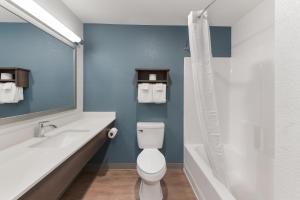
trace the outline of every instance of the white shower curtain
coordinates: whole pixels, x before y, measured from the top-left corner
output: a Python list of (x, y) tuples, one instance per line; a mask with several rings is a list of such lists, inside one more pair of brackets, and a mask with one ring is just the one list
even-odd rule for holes
[(211, 65), (211, 57), (210, 31), (206, 12), (199, 18), (202, 11), (192, 11), (189, 16), (188, 19), (189, 36), (191, 57), (193, 78), (194, 90), (196, 107), (197, 119), (199, 124), (201, 135), (210, 165), (216, 178), (220, 180), (223, 184), (227, 185), (225, 173), (226, 172), (224, 160), (224, 147), (221, 140), (221, 133), (218, 113), (216, 101), (213, 72)]

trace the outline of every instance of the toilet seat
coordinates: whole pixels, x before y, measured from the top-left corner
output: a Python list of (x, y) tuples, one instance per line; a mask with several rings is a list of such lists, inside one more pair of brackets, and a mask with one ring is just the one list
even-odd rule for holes
[(137, 166), (143, 173), (150, 174), (155, 174), (160, 172), (166, 168), (166, 163), (165, 158), (161, 152), (159, 150), (155, 149), (145, 149), (138, 155), (137, 162)]

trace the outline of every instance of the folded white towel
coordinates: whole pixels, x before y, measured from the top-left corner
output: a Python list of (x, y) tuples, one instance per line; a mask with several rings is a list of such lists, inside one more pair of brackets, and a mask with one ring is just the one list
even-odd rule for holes
[(161, 83), (157, 84), (155, 84), (154, 89), (158, 91), (163, 91), (166, 87), (166, 85)]
[(12, 87), (16, 84), (12, 83), (6, 83), (4, 84), (3, 84), (2, 88), (5, 90), (10, 90), (14, 88)]
[(138, 102), (141, 103), (152, 103), (153, 99), (152, 94), (152, 85), (147, 83), (141, 83), (143, 84), (138, 84)]
[(24, 100), (23, 89), (24, 88), (18, 87), (17, 88), (17, 89), (14, 100), (14, 103), (18, 103), (19, 101)]
[(144, 83), (140, 84), (139, 84), (141, 89), (145, 90), (149, 90), (149, 88), (150, 84)]
[(25, 100), (24, 99), (24, 95), (23, 88), (21, 87), (19, 87), (19, 101)]
[(24, 99), (23, 92), (23, 88), (19, 87), (17, 87), (15, 83), (0, 83), (0, 104), (9, 103), (17, 103), (22, 100)]
[(158, 83), (159, 84), (154, 84), (153, 87), (153, 102), (158, 104), (162, 103), (166, 103), (166, 84)]

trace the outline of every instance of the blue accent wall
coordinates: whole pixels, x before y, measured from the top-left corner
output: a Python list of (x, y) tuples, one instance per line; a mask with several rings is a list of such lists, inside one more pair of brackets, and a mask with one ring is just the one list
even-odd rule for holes
[[(168, 163), (183, 163), (183, 70), (184, 56), (186, 56), (184, 49), (188, 35), (187, 28), (182, 26), (149, 26), (86, 24), (84, 26), (85, 49), (84, 60), (85, 64), (84, 73), (84, 111), (117, 111), (117, 117), (116, 125), (119, 129), (119, 135), (110, 143), (105, 152), (102, 151), (93, 158), (92, 162), (99, 163), (104, 160), (109, 163), (135, 163), (137, 156), (140, 151), (137, 146), (136, 131), (136, 125), (137, 121), (162, 121), (166, 123), (165, 134), (165, 141), (163, 151)], [(134, 81), (135, 77), (135, 69), (140, 67), (166, 67), (170, 68), (171, 85), (168, 90), (168, 100), (167, 104), (156, 105), (154, 104), (137, 104), (137, 89)], [(212, 40), (217, 40), (214, 36), (225, 37), (222, 44), (216, 43), (212, 48), (222, 48), (213, 52), (219, 56), (226, 56), (230, 55), (226, 46), (230, 41), (227, 35), (212, 33)]]
[(231, 27), (222, 27), (212, 26), (210, 27), (211, 37), (211, 41), (212, 55), (215, 57), (231, 57)]
[(75, 97), (73, 50), (73, 49), (43, 31), (28, 23), (0, 23), (0, 67), (19, 67), (31, 70), (29, 88), (24, 90), (24, 101), (22, 101), (17, 104), (0, 104), (0, 118), (5, 117), (41, 111), (58, 108), (73, 107), (75, 106), (74, 95)]

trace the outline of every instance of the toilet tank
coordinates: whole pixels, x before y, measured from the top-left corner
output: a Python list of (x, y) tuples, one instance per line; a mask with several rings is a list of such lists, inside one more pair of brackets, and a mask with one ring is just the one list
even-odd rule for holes
[(137, 125), (137, 137), (138, 145), (140, 149), (150, 148), (154, 148), (159, 149), (163, 147), (164, 135), (164, 130), (165, 126), (163, 122), (138, 122)]

